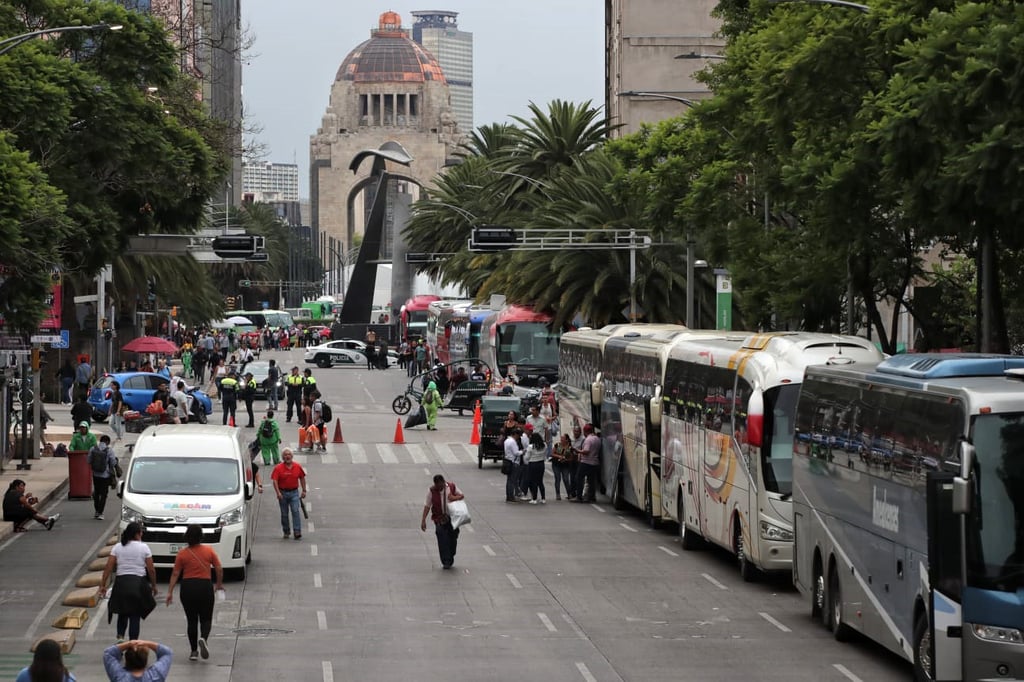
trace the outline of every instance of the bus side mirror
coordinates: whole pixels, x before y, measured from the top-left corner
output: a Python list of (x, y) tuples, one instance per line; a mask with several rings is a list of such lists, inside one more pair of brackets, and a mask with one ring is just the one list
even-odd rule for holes
[(662, 419), (662, 401), (661, 386), (655, 388), (655, 395), (650, 400), (649, 411), (650, 409), (650, 421), (651, 425), (660, 428)]
[(976, 456), (976, 449), (972, 444), (966, 441), (961, 441), (959, 445), (959, 451), (961, 463), (961, 474), (953, 479), (952, 510), (955, 514), (964, 515), (969, 513), (971, 508), (971, 472), (973, 468), (973, 462)]
[(591, 385), (591, 402), (593, 406), (600, 406), (603, 401), (603, 388), (602, 373), (598, 373), (595, 381)]
[(755, 390), (751, 395), (747, 409), (747, 422), (746, 441), (750, 446), (757, 447), (763, 447), (764, 413), (764, 407), (763, 394), (761, 390)]

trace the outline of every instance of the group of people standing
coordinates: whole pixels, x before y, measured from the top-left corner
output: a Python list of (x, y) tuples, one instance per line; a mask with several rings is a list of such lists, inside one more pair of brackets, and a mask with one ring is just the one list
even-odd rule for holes
[(524, 425), (519, 423), (514, 412), (510, 412), (503, 430), (505, 434), (502, 472), (506, 475), (506, 503), (527, 502), (531, 504), (546, 504), (546, 491), (544, 476), (546, 462), (550, 461), (554, 478), (556, 500), (561, 500), (564, 485), (567, 500), (573, 502), (593, 502), (597, 491), (601, 444), (591, 424), (574, 425), (572, 434), (562, 434), (555, 440), (550, 428), (546, 438), (538, 421), (543, 419), (537, 407), (533, 407)]

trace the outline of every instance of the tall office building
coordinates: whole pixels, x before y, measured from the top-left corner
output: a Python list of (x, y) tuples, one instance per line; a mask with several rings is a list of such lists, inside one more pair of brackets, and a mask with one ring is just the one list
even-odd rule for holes
[(244, 199), (265, 203), (287, 201), (298, 202), (298, 197), (299, 170), (297, 164), (288, 164), (256, 161), (243, 163), (242, 182), (242, 191)]
[(415, 18), (412, 28), (412, 38), (436, 58), (444, 74), (449, 86), (452, 110), (457, 120), (460, 132), (466, 136), (474, 130), (473, 115), (473, 33), (459, 30), (457, 23), (458, 12), (438, 10), (410, 12)]

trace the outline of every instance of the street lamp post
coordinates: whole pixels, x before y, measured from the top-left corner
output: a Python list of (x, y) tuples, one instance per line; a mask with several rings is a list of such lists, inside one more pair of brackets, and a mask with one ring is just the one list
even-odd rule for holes
[(21, 44), (29, 41), (35, 38), (50, 34), (83, 31), (116, 31), (120, 30), (124, 27), (119, 24), (111, 24), (102, 23), (93, 25), (77, 26), (69, 26), (49, 28), (26, 33), (0, 40), (0, 56)]
[(622, 96), (647, 97), (675, 101), (690, 107), (696, 106), (696, 102), (691, 99), (665, 93), (642, 91), (624, 91), (618, 94)]

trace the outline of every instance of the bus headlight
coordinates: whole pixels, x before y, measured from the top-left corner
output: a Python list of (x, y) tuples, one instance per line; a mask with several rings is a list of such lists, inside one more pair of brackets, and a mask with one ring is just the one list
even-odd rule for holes
[(243, 518), (243, 507), (239, 507), (222, 514), (217, 521), (220, 526), (226, 526), (241, 523)]
[(144, 524), (144, 515), (140, 512), (124, 504), (121, 511), (121, 519), (126, 523), (135, 523)]
[(784, 542), (792, 542), (794, 537), (792, 531), (780, 527), (765, 521), (760, 521), (760, 536), (762, 540)]
[(980, 624), (972, 624), (974, 633), (978, 638), (983, 640), (1003, 643), (1024, 644), (1024, 636), (1019, 629)]

